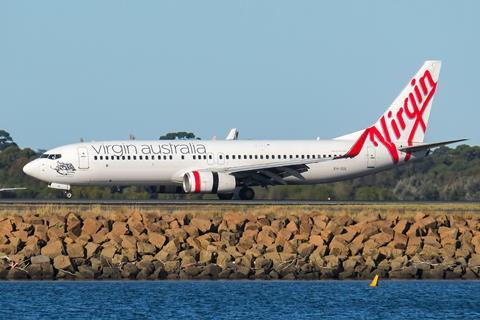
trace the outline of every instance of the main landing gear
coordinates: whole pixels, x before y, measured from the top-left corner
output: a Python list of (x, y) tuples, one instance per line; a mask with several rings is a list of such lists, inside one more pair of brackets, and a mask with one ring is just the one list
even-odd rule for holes
[(240, 187), (242, 188), (237, 188), (234, 193), (218, 193), (217, 195), (220, 200), (231, 200), (235, 198), (235, 199), (246, 200), (253, 200), (255, 196), (255, 193), (253, 189), (249, 187)]
[(239, 196), (241, 200), (253, 200), (255, 196), (255, 193), (253, 189), (249, 187), (242, 187), (239, 192)]

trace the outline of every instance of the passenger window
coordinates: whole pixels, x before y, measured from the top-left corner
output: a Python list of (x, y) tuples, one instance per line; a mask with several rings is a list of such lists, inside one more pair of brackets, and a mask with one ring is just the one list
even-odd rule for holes
[(129, 154), (127, 157), (128, 160), (131, 160), (131, 156)]
[[(98, 157), (96, 156), (94, 156), (94, 160), (97, 160)], [(43, 156), (42, 155), (42, 157), (43, 157)]]
[(172, 160), (173, 158), (172, 154), (171, 156), (170, 154), (169, 159)]
[(212, 155), (209, 155), (209, 158), (210, 160), (213, 159)]
[(260, 159), (263, 159), (263, 155), (260, 155)]
[(267, 158), (265, 159), (269, 159), (269, 155), (264, 156)]
[(182, 154), (181, 159), (184, 160), (185, 158), (184, 154), (183, 156)]
[(125, 160), (125, 156), (122, 156), (122, 160)]
[(149, 156), (147, 154), (145, 157), (145, 160), (148, 160), (149, 158)]
[(100, 160), (103, 160), (103, 156), (100, 156)]
[(109, 160), (109, 156), (105, 156), (105, 160)]
[(163, 157), (164, 160), (167, 160), (167, 156), (165, 154)]
[(219, 159), (223, 159), (223, 156), (221, 155), (219, 155)]
[(282, 156), (284, 157), (282, 158), (287, 159), (287, 156), (285, 155)]
[(249, 155), (249, 159), (252, 159), (252, 155)]
[(206, 160), (207, 158), (206, 154), (205, 156), (204, 154), (203, 159)]
[(304, 159), (306, 157), (303, 155), (301, 155), (301, 158)]
[(133, 158), (133, 160), (136, 160), (136, 155), (134, 155)]
[(293, 155), (289, 155), (289, 158), (292, 159), (293, 159)]
[(310, 159), (310, 155), (307, 155), (307, 159)]
[(295, 157), (298, 159), (299, 157), (298, 153)]
[(258, 155), (253, 156), (256, 158), (254, 159), (258, 159)]
[(193, 155), (193, 160), (196, 160), (196, 155)]
[(229, 155), (226, 155), (226, 160), (229, 160)]
[(232, 160), (235, 160), (236, 158), (236, 156), (234, 155), (232, 155)]
[(139, 160), (143, 160), (143, 156), (141, 154), (139, 157)]
[(272, 159), (275, 159), (275, 155), (272, 155)]

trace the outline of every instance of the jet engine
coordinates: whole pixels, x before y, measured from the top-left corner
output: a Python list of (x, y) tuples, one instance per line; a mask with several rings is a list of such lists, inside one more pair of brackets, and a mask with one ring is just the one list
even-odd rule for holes
[(229, 174), (215, 172), (205, 171), (192, 171), (186, 173), (183, 178), (183, 188), (186, 193), (226, 193), (233, 192), (236, 186), (236, 178)]

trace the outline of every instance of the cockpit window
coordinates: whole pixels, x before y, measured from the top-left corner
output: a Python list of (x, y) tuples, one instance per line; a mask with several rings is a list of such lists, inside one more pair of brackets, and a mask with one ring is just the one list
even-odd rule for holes
[(54, 160), (59, 159), (63, 156), (60, 154), (43, 154), (39, 157), (42, 158), (47, 158), (51, 160)]

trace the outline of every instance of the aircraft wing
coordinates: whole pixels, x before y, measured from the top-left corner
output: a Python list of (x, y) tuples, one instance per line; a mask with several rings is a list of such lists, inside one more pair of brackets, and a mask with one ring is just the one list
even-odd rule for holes
[(238, 179), (243, 181), (248, 185), (259, 185), (263, 186), (272, 185), (284, 185), (288, 183), (283, 179), (292, 175), (300, 180), (306, 179), (300, 174), (309, 170), (309, 164), (331, 161), (337, 158), (318, 158), (316, 159), (293, 159), (289, 161), (274, 161), (267, 163), (253, 165), (235, 166), (215, 169), (211, 169), (212, 171), (228, 173), (233, 175)]
[(469, 140), (467, 139), (460, 139), (456, 140), (446, 141), (433, 143), (425, 144), (421, 144), (412, 146), (402, 147), (398, 148), (399, 151), (406, 152), (414, 152), (431, 149), (437, 147), (445, 145), (464, 141)]
[(22, 187), (16, 187), (12, 188), (0, 188), (0, 192), (12, 191), (21, 190), (25, 190), (28, 188)]

